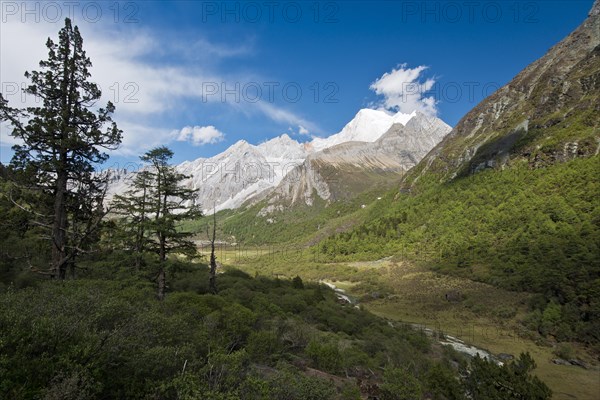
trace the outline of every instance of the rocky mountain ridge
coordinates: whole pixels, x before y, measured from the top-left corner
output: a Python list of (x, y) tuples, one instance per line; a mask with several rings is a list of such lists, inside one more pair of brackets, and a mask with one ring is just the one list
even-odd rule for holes
[(533, 167), (576, 157), (597, 154), (600, 146), (600, 2), (597, 0), (585, 21), (571, 34), (548, 51), (543, 57), (529, 65), (511, 81), (479, 104), (462, 118), (452, 132), (442, 140), (404, 180), (403, 188), (410, 188), (426, 173), (435, 174), (441, 182), (472, 174), (487, 168), (502, 168), (516, 158), (526, 158)]
[[(176, 166), (177, 171), (190, 177), (184, 182), (186, 186), (198, 190), (200, 202), (206, 210), (233, 209), (268, 198), (271, 204), (277, 201), (294, 205), (299, 199), (311, 206), (315, 193), (324, 200), (331, 201), (339, 197), (336, 191), (346, 191), (348, 195), (364, 189), (364, 186), (339, 188), (327, 181), (326, 171), (352, 170), (357, 173), (356, 179), (362, 179), (360, 173), (368, 172), (378, 179), (397, 179), (407, 170), (416, 164), (451, 128), (439, 119), (415, 112), (411, 114), (398, 113), (394, 115), (378, 110), (363, 109), (338, 133), (325, 138), (316, 138), (306, 143), (300, 143), (285, 134), (255, 146), (244, 140), (240, 140), (221, 153), (213, 157), (184, 162)], [(112, 171), (108, 197), (126, 191), (134, 173), (124, 170)]]

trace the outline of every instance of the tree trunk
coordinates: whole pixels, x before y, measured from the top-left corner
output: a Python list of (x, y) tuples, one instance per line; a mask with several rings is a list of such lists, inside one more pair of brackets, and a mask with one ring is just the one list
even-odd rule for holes
[(53, 247), (52, 245), (53, 278), (63, 280), (66, 276), (66, 266), (67, 260), (66, 255), (67, 233), (66, 231), (67, 223), (66, 198), (68, 183), (67, 152), (65, 148), (71, 117), (71, 99), (74, 88), (71, 78), (74, 71), (70, 64), (70, 43), (67, 39), (65, 43), (65, 55), (62, 72), (63, 78), (60, 89), (61, 103), (61, 109), (60, 136), (58, 153), (57, 166), (56, 186), (54, 208), (54, 217), (52, 233)]
[(212, 247), (210, 261), (209, 283), (209, 288), (211, 293), (215, 294), (219, 292), (218, 291), (216, 284), (216, 269), (217, 267), (216, 262), (216, 258), (214, 252), (214, 244), (210, 247)]
[(66, 271), (66, 243), (67, 239), (66, 235), (67, 221), (67, 217), (65, 204), (67, 188), (67, 173), (61, 170), (57, 176), (56, 185), (56, 189), (54, 205), (54, 215), (52, 233), (52, 259), (53, 277), (56, 279), (65, 279)]
[(166, 279), (164, 265), (161, 261), (158, 277), (158, 298), (160, 301), (164, 300), (165, 295)]
[(216, 228), (216, 216), (213, 210), (213, 229), (211, 241), (210, 269), (209, 276), (209, 288), (210, 292), (214, 294), (218, 293), (216, 282), (216, 270), (217, 268), (215, 250)]
[(142, 262), (142, 254), (144, 250), (143, 245), (144, 238), (145, 232), (144, 226), (146, 217), (146, 194), (147, 190), (144, 182), (142, 199), (141, 208), (141, 213), (140, 220), (136, 242), (136, 250), (135, 265), (136, 271), (140, 271)]
[(164, 235), (159, 234), (159, 241), (160, 245), (159, 256), (159, 261), (160, 267), (158, 277), (158, 299), (162, 301), (165, 297), (166, 279), (166, 275), (164, 266), (166, 261), (166, 243)]
[[(164, 235), (159, 229), (157, 232), (159, 243), (159, 263), (160, 267), (158, 277), (158, 298), (161, 302), (164, 299), (165, 295), (166, 278), (164, 269), (166, 257), (166, 240)], [(156, 221), (159, 221), (163, 207), (161, 202), (162, 200), (161, 171), (159, 167), (157, 167), (157, 184), (158, 198), (156, 215), (155, 217)]]

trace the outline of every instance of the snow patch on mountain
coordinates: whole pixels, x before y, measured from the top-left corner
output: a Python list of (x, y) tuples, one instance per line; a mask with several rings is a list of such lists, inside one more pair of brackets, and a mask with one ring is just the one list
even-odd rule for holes
[(319, 151), (343, 143), (355, 141), (364, 142), (374, 142), (390, 129), (393, 124), (398, 123), (405, 125), (416, 115), (416, 111), (410, 114), (406, 114), (399, 112), (395, 114), (390, 114), (384, 110), (361, 109), (351, 121), (338, 133), (325, 138), (314, 138), (310, 144), (310, 148), (315, 151)]
[[(398, 176), (413, 167), (436, 145), (451, 131), (451, 127), (439, 119), (419, 112), (411, 114), (411, 118), (393, 124), (386, 132), (373, 142), (359, 141), (344, 142), (310, 154), (302, 164), (285, 176), (281, 183), (268, 195), (268, 205), (258, 213), (263, 216), (280, 209), (282, 205), (290, 205), (302, 202), (310, 206), (317, 196), (326, 201), (335, 201), (335, 192), (349, 193), (344, 187), (354, 176), (344, 175), (348, 171), (355, 176), (360, 176), (360, 171), (369, 171), (373, 173), (387, 175), (391, 173)], [(358, 185), (364, 190), (371, 183), (366, 181)], [(332, 174), (332, 168), (338, 172)]]

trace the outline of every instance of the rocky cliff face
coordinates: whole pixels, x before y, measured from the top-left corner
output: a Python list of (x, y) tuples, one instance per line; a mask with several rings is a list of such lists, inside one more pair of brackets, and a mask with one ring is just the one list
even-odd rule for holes
[(527, 157), (534, 166), (575, 156), (584, 156), (597, 153), (600, 133), (600, 2), (596, 1), (586, 21), (570, 35), (548, 51), (546, 55), (526, 68), (510, 82), (478, 105), (461, 120), (448, 136), (427, 155), (419, 165), (404, 180), (403, 187), (411, 187), (424, 173), (433, 173), (443, 181), (470, 174), (486, 168), (501, 168), (517, 157)]
[(596, 0), (589, 14), (590, 17), (600, 15), (600, 1)]
[[(222, 153), (210, 158), (200, 158), (193, 161), (188, 161), (176, 166), (176, 171), (189, 177), (183, 184), (190, 188), (197, 189), (200, 202), (206, 210), (236, 208), (250, 199), (260, 198), (261, 194), (276, 186), (287, 173), (304, 161), (308, 154), (304, 146), (285, 134), (256, 146), (251, 144), (244, 140), (239, 141)], [(135, 171), (113, 170), (111, 174), (108, 197), (111, 198), (113, 194), (122, 193), (128, 188)]]

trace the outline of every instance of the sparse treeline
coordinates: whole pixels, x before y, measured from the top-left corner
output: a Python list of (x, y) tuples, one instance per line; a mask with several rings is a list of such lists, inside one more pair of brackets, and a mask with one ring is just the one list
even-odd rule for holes
[(40, 70), (24, 73), (31, 83), (24, 91), (42, 100), (40, 107), (12, 108), (0, 93), (0, 120), (9, 122), (13, 128), (11, 135), (21, 141), (14, 148), (15, 154), (4, 176), (7, 180), (4, 195), (13, 208), (23, 211), (22, 215), (40, 238), (47, 241), (51, 256), (46, 265), (38, 260), (34, 265), (31, 252), (11, 257), (24, 259), (32, 271), (61, 280), (66, 279), (68, 269), (75, 275), (77, 257), (89, 252), (99, 242), (101, 229), (119, 229), (111, 235), (120, 239), (119, 245), (134, 251), (134, 266), (138, 271), (142, 266), (144, 252), (155, 253), (158, 258), (156, 279), (159, 299), (165, 298), (166, 276), (165, 264), (169, 253), (195, 255), (195, 245), (187, 239), (191, 234), (178, 229), (178, 221), (201, 217), (194, 191), (180, 185), (185, 176), (176, 172), (169, 162), (173, 155), (172, 151), (164, 146), (147, 151), (140, 159), (148, 165), (136, 176), (128, 193), (116, 196), (111, 207), (124, 218), (116, 224), (101, 224), (110, 209), (104, 206), (108, 175), (95, 173), (95, 167), (109, 159), (102, 149), (116, 149), (121, 142), (122, 132), (110, 118), (116, 107), (110, 102), (95, 112), (91, 110), (102, 95), (96, 83), (89, 82), (91, 62), (83, 48), (83, 41), (78, 28), (67, 19), (59, 34), (59, 43), (47, 40), (48, 58), (40, 62)]

